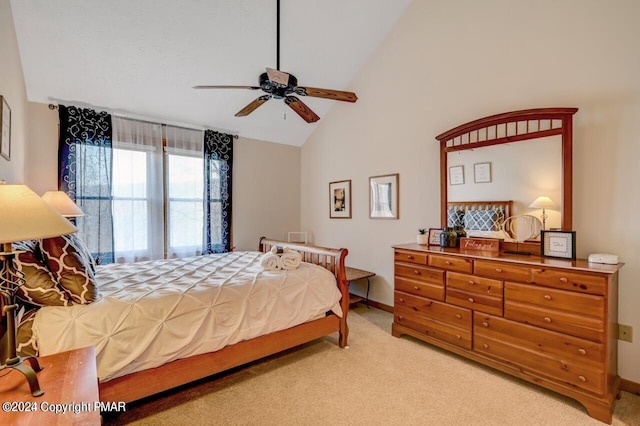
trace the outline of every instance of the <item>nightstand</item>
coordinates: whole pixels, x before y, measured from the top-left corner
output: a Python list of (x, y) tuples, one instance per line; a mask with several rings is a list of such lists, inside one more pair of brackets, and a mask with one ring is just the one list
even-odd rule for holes
[(350, 267), (345, 268), (347, 282), (350, 283), (350, 282), (365, 279), (367, 280), (367, 288), (366, 297), (357, 296), (350, 293), (350, 305), (357, 303), (363, 300), (368, 308), (369, 306), (369, 300), (368, 298), (370, 286), (370, 278), (377, 275), (373, 272)]
[[(101, 420), (99, 407), (94, 407), (94, 403), (99, 401), (98, 384), (95, 354), (93, 346), (37, 358), (43, 369), (37, 373), (39, 384), (45, 395), (36, 398), (31, 395), (28, 384), (23, 375), (16, 371), (9, 370), (6, 376), (0, 377), (0, 403), (12, 403), (20, 411), (5, 412), (5, 405), (0, 412), (0, 424), (5, 425), (101, 425)], [(51, 412), (56, 409), (61, 411), (63, 406), (67, 408), (67, 412), (61, 413)], [(28, 406), (32, 411), (25, 411)]]

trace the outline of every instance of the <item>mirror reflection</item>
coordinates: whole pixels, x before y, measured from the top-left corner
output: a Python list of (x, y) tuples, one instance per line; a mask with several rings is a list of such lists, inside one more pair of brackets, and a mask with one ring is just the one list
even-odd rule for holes
[[(561, 208), (563, 175), (562, 174), (562, 141), (560, 135), (447, 153), (448, 168), (447, 202), (491, 200), (513, 200), (511, 215), (532, 215), (545, 222), (545, 229), (560, 229), (562, 214)], [(548, 197), (543, 200), (551, 203), (540, 202), (539, 197)]]

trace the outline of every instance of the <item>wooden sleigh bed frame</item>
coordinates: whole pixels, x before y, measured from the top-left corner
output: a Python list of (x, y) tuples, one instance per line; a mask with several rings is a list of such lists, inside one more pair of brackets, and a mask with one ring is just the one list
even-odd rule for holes
[(338, 287), (342, 295), (340, 305), (343, 313), (342, 318), (333, 313), (321, 318), (290, 328), (230, 345), (220, 350), (173, 361), (158, 367), (130, 374), (99, 384), (100, 401), (105, 402), (131, 402), (248, 363), (319, 338), (335, 332), (339, 333), (338, 343), (341, 348), (346, 348), (348, 335), (347, 317), (349, 306), (349, 293), (345, 270), (345, 258), (348, 253), (348, 249), (335, 249), (273, 240), (262, 237), (259, 244), (259, 251), (266, 252), (276, 245), (283, 245), (300, 252), (303, 261), (319, 265), (334, 273)]

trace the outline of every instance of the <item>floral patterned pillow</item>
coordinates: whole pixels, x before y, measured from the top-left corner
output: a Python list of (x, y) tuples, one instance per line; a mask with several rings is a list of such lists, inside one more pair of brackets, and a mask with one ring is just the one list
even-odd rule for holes
[(77, 244), (76, 238), (68, 236), (62, 236), (53, 238), (43, 239), (41, 245), (44, 258), (46, 264), (62, 288), (64, 288), (69, 294), (72, 302), (79, 304), (89, 304), (99, 299), (99, 293), (95, 278), (93, 266), (88, 259), (92, 258)]
[(16, 257), (14, 263), (17, 270), (24, 274), (25, 283), (18, 288), (16, 294), (17, 298), (32, 305), (41, 306), (68, 306), (72, 304), (68, 294), (63, 288), (59, 286), (56, 280), (42, 260), (36, 242), (32, 241), (14, 243), (14, 249), (20, 251)]
[(38, 350), (37, 341), (33, 333), (32, 326), (38, 309), (31, 309), (22, 315), (17, 326), (16, 347), (17, 356), (38, 356)]

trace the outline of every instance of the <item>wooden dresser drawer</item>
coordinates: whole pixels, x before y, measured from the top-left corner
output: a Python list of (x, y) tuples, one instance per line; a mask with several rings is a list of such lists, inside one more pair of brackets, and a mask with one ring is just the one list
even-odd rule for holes
[(453, 326), (466, 329), (471, 330), (472, 318), (472, 313), (470, 310), (448, 305), (444, 303), (428, 299), (397, 291), (394, 291), (394, 311), (401, 308), (408, 310), (412, 313), (438, 320), (438, 321), (447, 323)]
[(474, 267), (474, 274), (504, 280), (510, 280), (522, 282), (531, 282), (531, 271), (530, 267), (498, 262), (480, 260), (476, 260)]
[(473, 268), (473, 261), (470, 259), (459, 257), (438, 255), (430, 254), (428, 260), (429, 267), (430, 266), (436, 267), (452, 271), (464, 272), (471, 273)]
[(444, 285), (444, 271), (414, 264), (401, 262), (395, 262), (394, 267), (396, 276), (402, 277), (438, 285)]
[(452, 272), (448, 272), (446, 280), (446, 301), (453, 304), (475, 310), (501, 316), (503, 312), (503, 282), (501, 281)]
[(472, 350), (471, 334), (472, 335), (471, 327), (460, 327), (428, 317), (417, 314), (409, 308), (402, 306), (397, 306), (394, 310), (394, 323), (407, 327), (431, 337), (465, 349)]
[(564, 270), (545, 269), (532, 269), (532, 280), (535, 284), (573, 291), (602, 295), (606, 295), (607, 281), (606, 276), (592, 275), (584, 273), (571, 272)]
[(396, 249), (394, 252), (394, 261), (400, 261), (418, 264), (425, 265), (427, 264), (427, 253), (424, 253), (412, 251), (400, 250)]
[(568, 292), (546, 288), (537, 288), (533, 286), (507, 282), (505, 288), (504, 317), (510, 319), (583, 338), (599, 342), (604, 342), (604, 329), (605, 325), (604, 316), (605, 303), (603, 297)]
[(555, 380), (599, 394), (604, 393), (606, 376), (604, 370), (605, 350), (604, 345), (550, 331), (513, 322), (505, 319), (479, 313), (474, 314), (474, 351), (502, 359)]
[(444, 301), (445, 295), (445, 291), (444, 284), (433, 284), (396, 276), (394, 280), (395, 282), (395, 290), (401, 291), (419, 296), (437, 300)]

